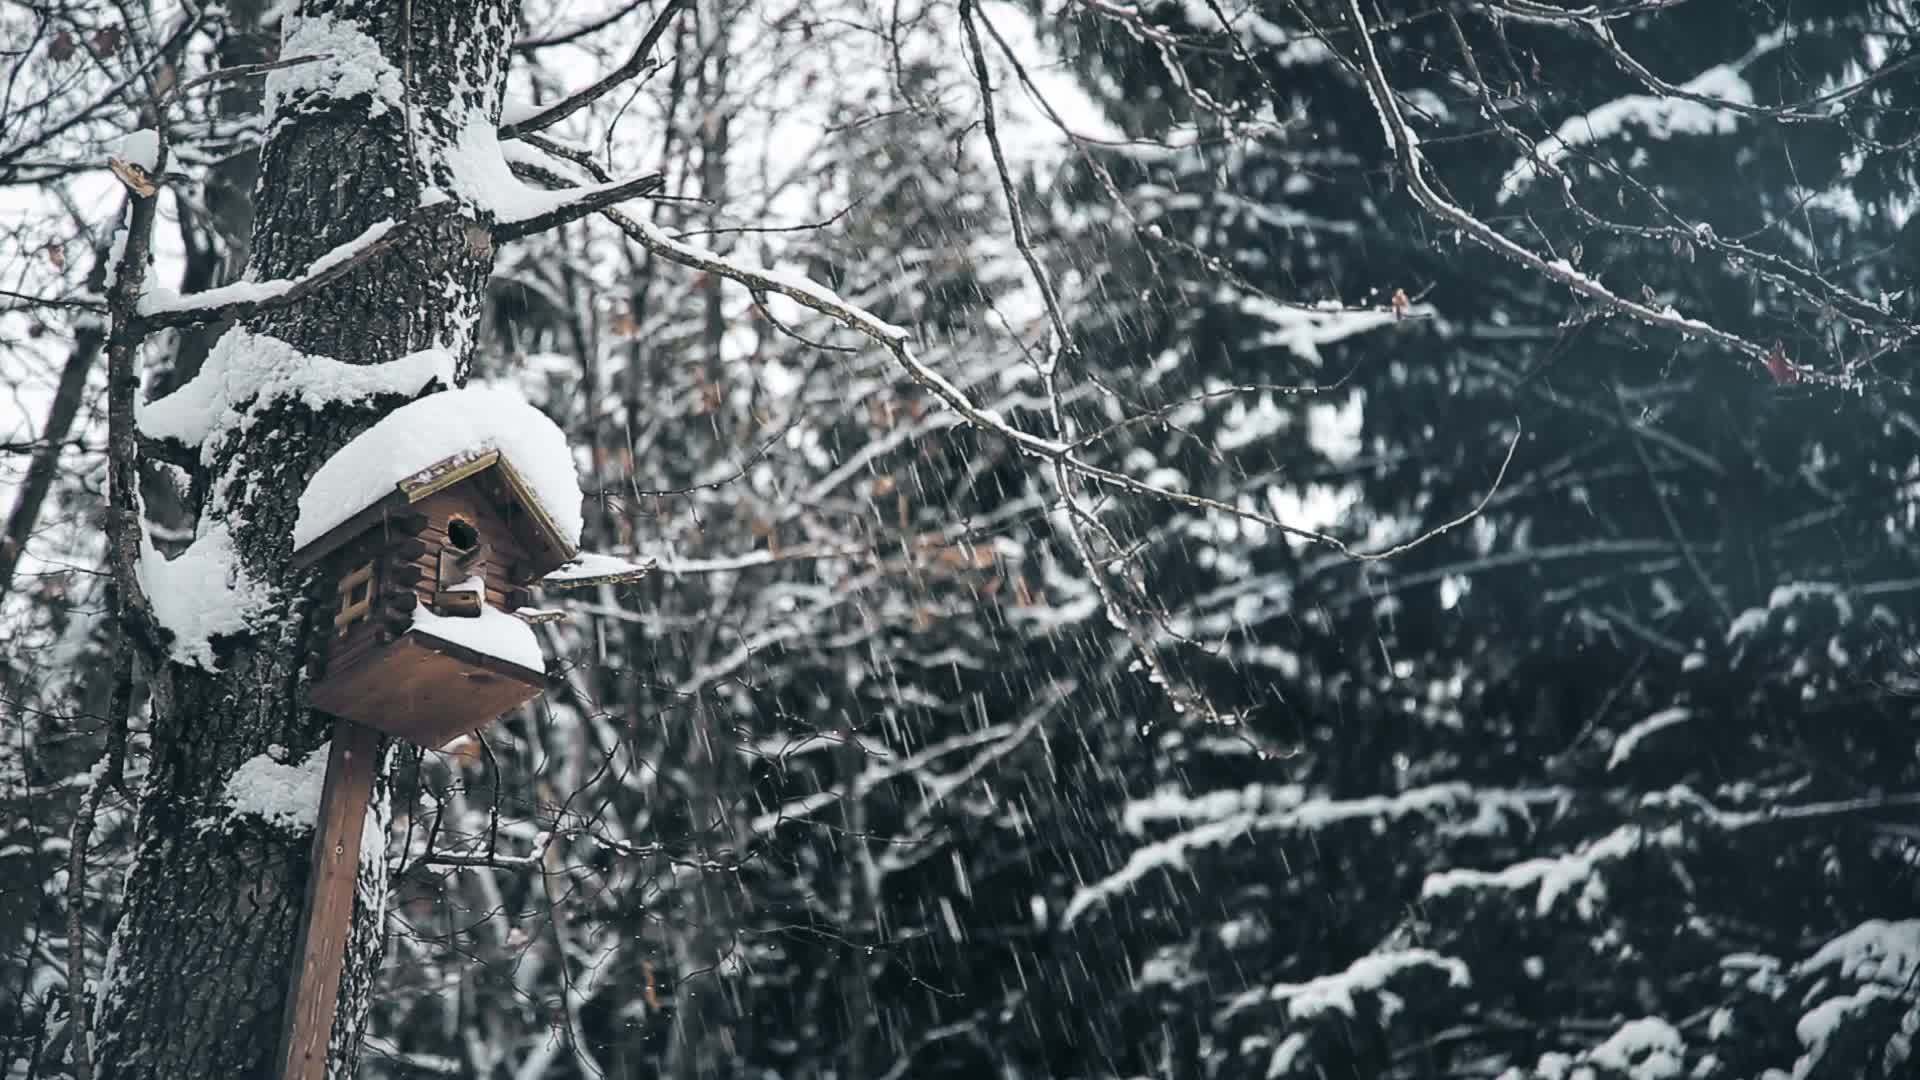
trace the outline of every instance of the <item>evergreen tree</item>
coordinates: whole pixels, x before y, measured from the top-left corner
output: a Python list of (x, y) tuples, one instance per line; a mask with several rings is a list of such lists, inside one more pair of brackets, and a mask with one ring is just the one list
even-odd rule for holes
[[(1130, 991), (1144, 1018), (1125, 1068), (1177, 1075), (1429, 1075), (1464, 1069), (1555, 1077), (1583, 1064), (1599, 1075), (1896, 1075), (1907, 1066), (1912, 923), (1875, 923), (1912, 911), (1913, 699), (1901, 693), (1911, 667), (1910, 396), (1913, 81), (1885, 71), (1913, 40), (1898, 10), (1870, 3), (1787, 23), (1772, 9), (1646, 11), (1570, 23), (1495, 6), (1471, 12), (1365, 10), (1380, 72), (1416, 132), (1431, 186), (1487, 224), (1489, 243), (1416, 200), (1366, 84), (1370, 59), (1347, 5), (1096, 9), (1066, 28), (1093, 84), (1128, 87), (1110, 106), (1137, 138), (1183, 150), (1105, 155), (1125, 204), (1085, 181), (1093, 212), (1159, 258), (1112, 260), (1113, 293), (1157, 289), (1162, 316), (1086, 315), (1163, 401), (1264, 381), (1333, 385), (1310, 398), (1247, 390), (1174, 411), (1178, 428), (1141, 441), (1153, 465), (1222, 448), (1215, 496), (1378, 548), (1407, 540), (1490, 497), (1474, 521), (1384, 562), (1355, 562), (1301, 539), (1151, 506), (1156, 597), (1178, 597), (1168, 628), (1213, 646), (1184, 653), (1210, 683), (1253, 704), (1247, 745), (1178, 721), (1159, 736), (1160, 785), (1114, 811), (1139, 841), (1074, 897), (1070, 921), (1140, 929)], [(1685, 334), (1635, 316), (1599, 293), (1700, 321)], [(1298, 755), (1263, 761), (1254, 746), (1293, 741)], [(1374, 311), (1313, 311), (1324, 300)], [(1601, 291), (1567, 287), (1566, 268)]]

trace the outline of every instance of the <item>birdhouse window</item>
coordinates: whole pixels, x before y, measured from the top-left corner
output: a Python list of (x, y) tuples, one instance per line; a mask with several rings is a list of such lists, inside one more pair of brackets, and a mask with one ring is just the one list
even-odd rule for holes
[(373, 564), (369, 562), (343, 576), (338, 587), (341, 600), (340, 609), (335, 618), (336, 635), (345, 636), (356, 623), (366, 620), (371, 614)]

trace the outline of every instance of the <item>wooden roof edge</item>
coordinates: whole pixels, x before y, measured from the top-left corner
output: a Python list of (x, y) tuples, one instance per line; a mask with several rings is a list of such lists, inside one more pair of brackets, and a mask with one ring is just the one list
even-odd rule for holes
[(480, 473), (504, 460), (498, 450), (489, 450), (469, 457), (463, 453), (456, 454), (428, 466), (399, 483), (398, 488), (409, 503), (418, 502)]
[(366, 507), (293, 553), (291, 563), (294, 569), (307, 569), (379, 523), (388, 510), (408, 504), (404, 493), (396, 489)]
[[(577, 546), (564, 536), (549, 512), (508, 459), (503, 456), (498, 458), (497, 465), (506, 484), (526, 509), (543, 538), (560, 557), (555, 566), (561, 565), (579, 555)], [(538, 572), (543, 575), (555, 567), (547, 567)]]

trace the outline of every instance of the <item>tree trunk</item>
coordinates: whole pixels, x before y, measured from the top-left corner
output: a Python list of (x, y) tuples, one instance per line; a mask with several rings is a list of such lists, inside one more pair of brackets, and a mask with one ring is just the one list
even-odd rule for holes
[(105, 340), (104, 327), (97, 323), (82, 323), (78, 329), (37, 446), (34, 452), (24, 481), (0, 537), (0, 600), (10, 593), (15, 570), (38, 525), (41, 509), (57, 474), (62, 451), (84, 399), (87, 380), (102, 351)]
[[(104, 1078), (271, 1077), (308, 868), (309, 833), (230, 816), (224, 789), (239, 765), (278, 744), (280, 760), (302, 762), (326, 737), (329, 723), (306, 706), (305, 643), (314, 614), (314, 575), (288, 567), (298, 491), (327, 456), (404, 399), (390, 397), (316, 411), (296, 396), (246, 403), (247, 423), (230, 425), (201, 453), (199, 536), (223, 526), (231, 531), (240, 571), (266, 599), (244, 633), (215, 640), (217, 671), (186, 662), (177, 646), (153, 679), (152, 768), (142, 801), (135, 857), (99, 1000), (99, 1073)], [(299, 276), (317, 259), (383, 219), (409, 219), (428, 185), (452, 193), (447, 151), (472, 111), (496, 121), (518, 6), (515, 0), (321, 0), (305, 3), (285, 23), (290, 55), (302, 30), (330, 18), (329, 60), (275, 75), (284, 91), (262, 152), (249, 269), (252, 279)], [(451, 350), (465, 372), (484, 286), (492, 264), (492, 243), (479, 211), (456, 200), (456, 211), (410, 230), (395, 249), (297, 305), (247, 318), (245, 330), (279, 339), (308, 354), (373, 365), (434, 345)], [(382, 952), (380, 930), (387, 886), (383, 831), (366, 845), (333, 1039), (333, 1076), (352, 1075)], [(404, 108), (362, 91), (369, 70), (404, 89)], [(357, 32), (377, 43), (379, 57), (349, 56)], [(389, 814), (379, 795), (368, 830), (383, 827)]]
[[(739, 965), (741, 903), (735, 871), (703, 870), (671, 940), (677, 977), (674, 1020), (664, 1070), (673, 1080), (711, 1080), (736, 1073), (747, 1056), (741, 1043), (744, 981), (733, 974)], [(734, 795), (741, 790), (736, 752), (724, 717), (708, 714), (709, 701), (685, 713), (683, 778), (691, 823), (708, 858), (731, 865), (743, 856), (746, 832)], [(739, 9), (726, 5), (696, 11), (697, 51), (705, 59), (698, 70), (698, 95), (706, 110), (699, 140), (702, 196), (709, 200), (706, 227), (719, 230), (724, 224), (718, 208), (727, 202), (728, 107), (731, 18)], [(719, 278), (709, 277), (704, 284), (704, 344), (707, 386), (723, 386), (725, 320)], [(728, 411), (717, 407), (709, 418), (723, 438)]]

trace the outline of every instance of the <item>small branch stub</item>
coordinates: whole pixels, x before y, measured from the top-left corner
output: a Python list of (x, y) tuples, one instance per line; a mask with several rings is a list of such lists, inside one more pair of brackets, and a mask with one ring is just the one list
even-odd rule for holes
[(476, 618), (481, 615), (482, 603), (482, 595), (479, 591), (463, 589), (453, 589), (436, 591), (433, 607), (438, 615), (467, 618)]
[(158, 188), (152, 177), (145, 168), (138, 164), (118, 157), (110, 157), (108, 162), (109, 168), (125, 187), (141, 198), (150, 198), (157, 194)]

